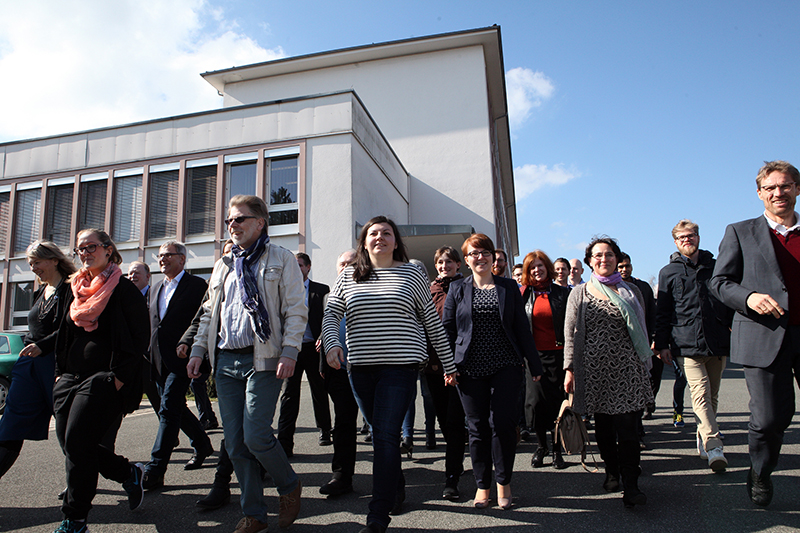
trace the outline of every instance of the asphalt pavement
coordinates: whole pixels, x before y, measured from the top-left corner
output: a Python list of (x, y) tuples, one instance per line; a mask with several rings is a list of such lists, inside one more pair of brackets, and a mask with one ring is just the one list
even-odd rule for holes
[[(476, 533), (554, 532), (588, 531), (599, 532), (703, 532), (800, 531), (800, 434), (796, 420), (786, 432), (779, 469), (773, 476), (776, 494), (772, 504), (765, 509), (754, 507), (746, 496), (748, 396), (741, 368), (731, 366), (725, 372), (721, 393), (719, 421), (725, 437), (725, 453), (730, 465), (724, 474), (714, 474), (696, 454), (695, 427), (688, 390), (686, 394), (686, 426), (681, 429), (672, 426), (672, 374), (666, 369), (654, 419), (645, 422), (647, 449), (643, 453), (640, 487), (648, 496), (648, 505), (624, 510), (620, 494), (607, 494), (602, 490), (603, 472), (588, 473), (574, 456), (565, 457), (570, 467), (559, 472), (549, 466), (534, 470), (529, 464), (536, 444), (520, 443), (513, 482), (514, 508), (505, 512), (497, 507), (479, 511), (470, 506), (475, 487), (467, 455), (460, 486), (462, 501), (452, 503), (441, 498), (444, 479), (444, 444), (439, 433), (437, 450), (425, 450), (422, 399), (417, 396), (416, 437), (413, 458), (402, 458), (408, 493), (404, 514), (394, 517), (389, 530), (419, 532), (469, 531)], [(88, 528), (95, 533), (123, 533), (232, 532), (242, 515), (238, 502), (238, 487), (234, 478), (232, 503), (216, 511), (200, 511), (194, 503), (210, 489), (218, 454), (208, 459), (202, 469), (187, 472), (182, 469), (192, 452), (185, 435), (181, 435), (181, 446), (174, 451), (163, 489), (146, 493), (142, 510), (129, 512), (126, 495), (119, 484), (100, 478)], [(371, 487), (371, 447), (359, 436), (357, 472), (354, 481), (355, 492), (332, 500), (320, 495), (317, 489), (329, 479), (332, 448), (318, 446), (308, 387), (304, 385), (293, 464), (304, 485), (301, 514), (289, 531), (296, 533), (327, 532), (359, 532), (364, 524)], [(51, 533), (62, 520), (57, 495), (65, 485), (63, 457), (52, 430), (48, 441), (26, 442), (18, 462), (0, 481), (0, 531)], [(145, 400), (141, 409), (124, 419), (117, 442), (117, 450), (131, 460), (146, 462), (157, 430), (156, 416)], [(264, 494), (271, 512), (270, 529), (278, 532), (277, 518), (278, 500), (275, 489), (268, 483)], [(218, 451), (222, 430), (209, 432)], [(594, 459), (601, 461), (594, 446)]]

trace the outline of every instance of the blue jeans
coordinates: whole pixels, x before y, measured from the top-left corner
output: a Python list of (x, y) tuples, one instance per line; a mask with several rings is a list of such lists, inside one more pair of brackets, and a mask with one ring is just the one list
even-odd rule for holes
[(201, 423), (214, 421), (215, 423), (217, 421), (216, 416), (213, 410), (212, 404), (208, 396), (207, 387), (207, 379), (210, 374), (203, 374), (198, 378), (192, 379), (190, 387), (195, 397), (195, 404), (198, 411), (198, 417)]
[(148, 473), (163, 476), (169, 464), (174, 444), (182, 427), (190, 438), (191, 444), (197, 452), (208, 452), (212, 450), (212, 443), (198, 420), (186, 405), (186, 394), (191, 381), (185, 373), (182, 375), (171, 372), (166, 376), (164, 383), (156, 383), (161, 400), (159, 411), (159, 429), (151, 453), (151, 460), (145, 468)]
[(288, 494), (297, 488), (299, 480), (274, 434), (272, 423), (283, 380), (277, 379), (274, 371), (256, 372), (253, 368), (253, 354), (239, 354), (222, 350), (217, 355), (216, 382), (220, 413), (223, 425), (226, 449), (231, 460), (241, 488), (240, 502), (244, 515), (253, 517), (262, 522), (267, 522), (267, 510), (263, 495), (263, 487), (259, 463), (265, 468), (272, 478), (280, 495)]
[(373, 430), (373, 493), (366, 524), (378, 523), (387, 528), (390, 521), (389, 512), (393, 507), (397, 491), (404, 483), (401, 470), (401, 459), (399, 445), (401, 426), (409, 405), (415, 394), (418, 369), (407, 366), (379, 365), (363, 369), (353, 366), (350, 370), (350, 379), (356, 398)]

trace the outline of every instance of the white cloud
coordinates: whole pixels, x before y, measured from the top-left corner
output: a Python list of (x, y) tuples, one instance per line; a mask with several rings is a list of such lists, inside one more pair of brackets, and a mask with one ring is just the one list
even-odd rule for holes
[(33, 2), (8, 2), (0, 19), (0, 71), (4, 74), (0, 88), (0, 140), (12, 140), (70, 132), (204, 110), (219, 108), (222, 102), (215, 90), (198, 75), (203, 72), (283, 57), (282, 49), (266, 49), (238, 31), (236, 21), (225, 19), (224, 12), (202, 0), (160, 0), (156, 3), (134, 0), (75, 0), (68, 2), (50, 0)]
[(562, 164), (558, 164), (550, 168), (546, 165), (540, 165), (529, 164), (514, 168), (515, 191), (516, 201), (520, 201), (538, 189), (545, 186), (557, 186), (565, 184), (572, 180), (580, 177), (581, 173), (574, 168), (566, 169)]
[(548, 99), (553, 95), (555, 88), (552, 82), (544, 73), (520, 67), (508, 71), (506, 75), (507, 95), (509, 111), (509, 118), (510, 128), (514, 130), (522, 126), (529, 117), (533, 108), (540, 107), (543, 101)]

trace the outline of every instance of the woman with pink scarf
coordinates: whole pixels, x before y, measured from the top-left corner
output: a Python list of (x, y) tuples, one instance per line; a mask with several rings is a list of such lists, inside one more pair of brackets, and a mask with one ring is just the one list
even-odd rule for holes
[(53, 533), (83, 533), (87, 530), (86, 519), (97, 488), (98, 474), (121, 483), (128, 496), (131, 511), (140, 507), (143, 498), (141, 465), (135, 465), (99, 443), (116, 418), (137, 408), (142, 396), (141, 368), (149, 337), (149, 321), (144, 297), (132, 282), (123, 277), (120, 267), (122, 259), (113, 242), (103, 230), (86, 229), (78, 233), (75, 251), (83, 267), (70, 278), (71, 289), (69, 309), (59, 329), (56, 351), (56, 373), (58, 377), (54, 389), (56, 433), (66, 457), (67, 488), (62, 505), (63, 522)]

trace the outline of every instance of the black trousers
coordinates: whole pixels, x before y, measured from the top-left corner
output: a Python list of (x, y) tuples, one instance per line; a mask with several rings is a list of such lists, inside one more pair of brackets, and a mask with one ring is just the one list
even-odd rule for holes
[[(563, 387), (565, 375), (563, 350), (539, 351), (540, 360), (543, 368), (543, 374), (539, 382), (533, 382), (531, 394), (533, 407), (533, 426), (536, 432), (539, 447), (547, 448), (547, 433), (553, 431), (565, 396)], [(554, 434), (553, 448), (558, 451), (557, 435)]]
[(317, 428), (324, 431), (331, 431), (331, 419), (328, 398), (322, 376), (320, 374), (320, 354), (316, 351), (314, 342), (304, 342), (299, 353), (293, 376), (286, 380), (280, 402), (280, 412), (278, 426), (278, 439), (288, 454), (292, 451), (297, 418), (299, 413), (302, 373), (306, 373), (311, 391), (313, 407)]
[(638, 434), (638, 424), (642, 415), (642, 410), (614, 415), (595, 413), (595, 435), (600, 453), (606, 467), (607, 472), (617, 475), (621, 472), (634, 472), (637, 478), (640, 461), (640, 450)]
[(122, 483), (131, 475), (131, 466), (128, 460), (101, 445), (101, 440), (117, 418), (122, 414), (122, 402), (120, 393), (116, 390), (114, 375), (109, 372), (101, 372), (85, 378), (81, 378), (67, 374), (63, 375), (54, 386), (54, 400), (56, 431), (57, 438), (65, 454), (67, 489), (62, 506), (62, 513), (66, 519), (78, 520), (86, 518), (97, 490), (98, 474), (108, 479)]
[(509, 484), (512, 476), (516, 449), (516, 428), (520, 412), (519, 395), (524, 367), (520, 365), (501, 368), (496, 373), (489, 376), (474, 378), (463, 374), (458, 377), (458, 388), (469, 429), (469, 446), (473, 469), (478, 489), (491, 489), (492, 469), (494, 465), (496, 483), (503, 485)]
[(770, 475), (776, 468), (783, 440), (784, 432), (789, 425), (795, 412), (794, 379), (800, 384), (800, 326), (790, 326), (787, 330), (780, 352), (773, 363), (768, 368), (744, 367), (744, 373), (750, 397), (749, 407), (751, 412), (748, 437), (749, 451), (752, 466), (757, 475)]
[(331, 397), (334, 409), (333, 442), (333, 455), (331, 463), (334, 478), (348, 481), (352, 479), (354, 473), (357, 448), (357, 429), (358, 407), (354, 397), (347, 370), (343, 368), (336, 370), (326, 366), (325, 371), (324, 383), (327, 394)]
[(445, 477), (460, 476), (463, 472), (464, 455), (466, 446), (464, 437), (465, 431), (464, 416), (464, 410), (456, 387), (445, 386), (444, 377), (441, 373), (426, 373), (425, 375), (435, 408), (437, 418), (446, 443), (445, 462)]

